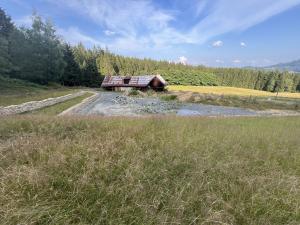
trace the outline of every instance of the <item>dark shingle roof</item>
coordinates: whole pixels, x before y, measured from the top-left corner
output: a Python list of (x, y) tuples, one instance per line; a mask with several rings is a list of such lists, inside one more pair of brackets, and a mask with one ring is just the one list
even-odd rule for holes
[[(142, 76), (105, 76), (105, 77), (102, 83), (101, 87), (147, 87), (154, 78), (156, 78), (160, 80), (164, 85), (166, 85), (166, 81), (159, 75), (144, 75)], [(124, 83), (124, 79), (130, 79), (129, 83), (127, 84)]]

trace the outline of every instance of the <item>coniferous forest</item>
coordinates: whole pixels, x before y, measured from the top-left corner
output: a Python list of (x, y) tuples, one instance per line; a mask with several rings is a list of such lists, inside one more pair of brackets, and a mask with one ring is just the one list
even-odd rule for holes
[(227, 86), (240, 87), (274, 92), (281, 91), (288, 91), (293, 92), (300, 91), (300, 75), (286, 72), (231, 68), (210, 68), (202, 66), (198, 66), (184, 65), (176, 63), (170, 63), (166, 61), (157, 61), (149, 59), (140, 59), (121, 56), (100, 48), (96, 46), (90, 49), (80, 43), (76, 46), (71, 46), (56, 34), (55, 26), (49, 21), (43, 19), (35, 13), (32, 17), (32, 24), (31, 28), (23, 27), (20, 28), (14, 25), (9, 16), (0, 7), (0, 75), (29, 81), (41, 84), (56, 83), (68, 86), (78, 86), (99, 87), (104, 76), (107, 75), (129, 75), (160, 74), (167, 80), (169, 84), (184, 85)]

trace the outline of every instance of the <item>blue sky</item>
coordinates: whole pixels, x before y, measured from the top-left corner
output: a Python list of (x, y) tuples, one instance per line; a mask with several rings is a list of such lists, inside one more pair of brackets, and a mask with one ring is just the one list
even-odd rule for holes
[(95, 45), (106, 47), (114, 52), (129, 56), (141, 57), (149, 57), (154, 59), (186, 62), (190, 64), (201, 64), (211, 66), (263, 66), (300, 59), (300, 0), (59, 0), (2, 0), (0, 4), (12, 18), (17, 25), (29, 26), (31, 13), (35, 11), (45, 18), (50, 18), (56, 26), (57, 33), (70, 43), (75, 44), (81, 42), (88, 47)]

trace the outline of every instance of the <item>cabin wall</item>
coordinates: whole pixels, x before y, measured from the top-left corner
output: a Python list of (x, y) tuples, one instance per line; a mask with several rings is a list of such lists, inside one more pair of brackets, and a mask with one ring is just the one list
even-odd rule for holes
[(115, 87), (115, 91), (130, 91), (134, 89), (131, 87)]
[(150, 82), (149, 86), (151, 86), (149, 87), (155, 90), (164, 90), (165, 86), (159, 79), (155, 78)]

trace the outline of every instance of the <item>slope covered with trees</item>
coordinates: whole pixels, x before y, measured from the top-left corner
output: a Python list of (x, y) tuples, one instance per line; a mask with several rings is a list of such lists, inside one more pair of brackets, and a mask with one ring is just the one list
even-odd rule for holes
[(147, 59), (138, 59), (116, 55), (107, 51), (101, 51), (100, 57), (97, 60), (101, 74), (106, 74), (115, 75), (119, 74), (124, 75), (155, 74), (157, 73), (162, 75), (167, 80), (169, 84), (182, 85), (224, 86), (241, 87), (245, 88), (275, 92), (280, 91), (292, 91), (290, 92), (300, 91), (300, 75), (284, 72), (246, 69), (232, 68), (210, 68), (202, 66), (195, 66), (172, 63), (164, 61), (158, 61)]
[(53, 82), (69, 86), (84, 86), (99, 87), (104, 75), (130, 75), (153, 74), (161, 74), (170, 84), (183, 85), (228, 86), (241, 87), (269, 91), (300, 91), (300, 76), (296, 74), (291, 74), (286, 72), (272, 71), (264, 71), (248, 69), (220, 68), (209, 68), (202, 66), (197, 66), (185, 65), (163, 61), (157, 61), (149, 59), (140, 59), (122, 56), (114, 54), (106, 50), (96, 47), (89, 49), (85, 48), (80, 42), (77, 46), (70, 46), (57, 36), (55, 29), (51, 22), (43, 19), (37, 15), (32, 16), (32, 26), (29, 28), (19, 28), (14, 25), (9, 17), (5, 14), (4, 10), (0, 9), (0, 75), (26, 80), (41, 84), (46, 84)]

